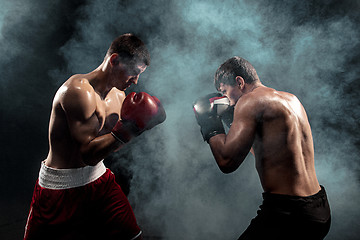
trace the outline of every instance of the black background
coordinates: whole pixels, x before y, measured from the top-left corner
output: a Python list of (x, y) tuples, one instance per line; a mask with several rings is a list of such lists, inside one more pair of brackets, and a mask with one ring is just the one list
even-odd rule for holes
[[(228, 1), (185, 1), (181, 3), (174, 1), (41, 1), (2, 1), (0, 51), (1, 104), (0, 233), (0, 239), (18, 239), (22, 236), (34, 185), (38, 174), (40, 163), (46, 156), (48, 150), (47, 131), (52, 99), (60, 84), (73, 74), (91, 71), (100, 64), (108, 46), (115, 37), (126, 32), (134, 32), (146, 42), (152, 55), (152, 64), (144, 74), (143, 81), (128, 91), (152, 91), (163, 101), (168, 115), (167, 123), (132, 143), (119, 153), (109, 157), (106, 162), (118, 175), (133, 207), (146, 236), (158, 236), (167, 239), (198, 239), (214, 236), (218, 239), (229, 230), (235, 231), (227, 236), (223, 239), (236, 239), (254, 215), (261, 191), (255, 173), (246, 173), (245, 169), (253, 169), (253, 163), (245, 164), (243, 171), (229, 177), (222, 176), (216, 168), (207, 147), (202, 141), (191, 112), (191, 103), (201, 94), (213, 91), (212, 78), (218, 65), (233, 55), (241, 55), (253, 63), (264, 83), (269, 86), (295, 93), (307, 109), (314, 136), (319, 181), (327, 188), (334, 218), (332, 228), (327, 239), (357, 239), (359, 212), (358, 204), (359, 190), (359, 54), (359, 1)], [(224, 222), (238, 219), (234, 226), (216, 225), (215, 229), (197, 228), (192, 226), (203, 225), (201, 216), (210, 217), (208, 209), (225, 213), (218, 219)], [(182, 213), (184, 219), (171, 223), (172, 218), (181, 219)], [(235, 184), (234, 179), (240, 179), (243, 185)], [(228, 209), (239, 210), (232, 216)], [(172, 190), (180, 186), (184, 193)], [(198, 187), (191, 187), (194, 182), (201, 183)], [(179, 199), (189, 196), (191, 200), (187, 201)], [(202, 150), (203, 156), (196, 156)]]

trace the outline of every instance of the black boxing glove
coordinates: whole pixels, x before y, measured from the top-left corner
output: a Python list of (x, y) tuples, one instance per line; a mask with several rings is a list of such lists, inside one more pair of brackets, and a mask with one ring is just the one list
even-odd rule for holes
[(228, 98), (225, 96), (223, 96), (218, 98), (213, 101), (214, 105), (214, 109), (219, 116), (220, 116), (224, 124), (229, 128), (230, 128), (233, 121), (234, 109), (234, 105), (232, 106), (230, 106), (230, 102)]
[(219, 93), (211, 93), (199, 99), (193, 104), (193, 108), (195, 115), (197, 121), (201, 129), (201, 131), (204, 141), (209, 142), (209, 139), (214, 136), (220, 134), (226, 134), (220, 117), (218, 113), (217, 114), (217, 109), (219, 105), (215, 105), (213, 101), (225, 98)]
[(227, 127), (230, 128), (232, 124), (234, 115), (234, 106), (229, 106), (227, 110), (223, 112), (223, 114), (221, 116), (222, 120)]

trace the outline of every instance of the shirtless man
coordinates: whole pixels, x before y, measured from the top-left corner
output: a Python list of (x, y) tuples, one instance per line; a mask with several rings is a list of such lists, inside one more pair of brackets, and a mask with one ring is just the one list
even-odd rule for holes
[(150, 56), (143, 42), (137, 37), (132, 34), (124, 34), (114, 40), (108, 50), (104, 60), (98, 68), (88, 74), (78, 74), (71, 77), (59, 88), (54, 98), (49, 126), (49, 143), (50, 149), (46, 160), (42, 162), (38, 180), (36, 184), (26, 227), (24, 239), (141, 239), (141, 233), (130, 205), (119, 185), (114, 181), (115, 177), (111, 171), (104, 166), (103, 159), (111, 153), (117, 150), (133, 138), (165, 120), (165, 112), (159, 100), (146, 93), (132, 93), (125, 97), (124, 90), (132, 84), (137, 84), (140, 74), (145, 71), (150, 62)]
[[(232, 57), (219, 67), (215, 75), (215, 86), (220, 93), (210, 94), (194, 103), (194, 109), (204, 140), (208, 142), (214, 157), (221, 171), (225, 173), (231, 173), (239, 167), (250, 151), (255, 155), (256, 167), (264, 191), (263, 196), (263, 202), (258, 213), (244, 233), (240, 236), (239, 240), (258, 239), (323, 239), (329, 231), (330, 225), (330, 210), (324, 187), (319, 185), (315, 172), (314, 161), (314, 150), (311, 130), (305, 110), (297, 97), (289, 93), (277, 91), (263, 85), (252, 65), (244, 59), (239, 57)], [(232, 109), (233, 119), (227, 134), (225, 133), (221, 118), (224, 113), (228, 114)], [(230, 108), (220, 113), (218, 101), (228, 98)]]

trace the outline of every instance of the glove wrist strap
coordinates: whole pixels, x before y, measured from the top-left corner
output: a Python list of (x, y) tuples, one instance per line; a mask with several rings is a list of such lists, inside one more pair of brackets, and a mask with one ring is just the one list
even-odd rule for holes
[(219, 134), (225, 134), (225, 131), (222, 123), (220, 118), (215, 118), (212, 124), (202, 125), (201, 127), (201, 131), (204, 141), (208, 142), (209, 144), (209, 140), (210, 138)]
[(122, 120), (118, 122), (111, 132), (112, 135), (115, 139), (124, 144), (128, 142), (134, 137), (136, 137), (142, 133), (137, 126), (133, 123), (129, 121), (126, 121)]

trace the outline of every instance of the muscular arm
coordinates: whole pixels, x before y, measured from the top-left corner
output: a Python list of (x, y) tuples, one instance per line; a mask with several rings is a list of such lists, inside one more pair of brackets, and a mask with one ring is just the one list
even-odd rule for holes
[(254, 105), (249, 99), (244, 97), (243, 101), (235, 106), (234, 119), (231, 127), (227, 135), (223, 134), (216, 135), (209, 140), (210, 147), (217, 163), (221, 171), (225, 173), (230, 173), (236, 170), (244, 160), (249, 152), (253, 143), (255, 137), (256, 123), (256, 113)]
[(81, 82), (73, 86), (68, 87), (64, 92), (60, 100), (61, 105), (66, 115), (70, 133), (75, 144), (76, 144), (82, 159), (85, 164), (90, 165), (96, 165), (101, 160), (120, 146), (120, 144), (110, 133), (101, 136), (97, 136), (100, 130), (101, 125), (95, 111), (96, 109), (96, 98), (95, 93), (91, 86), (87, 83)]

